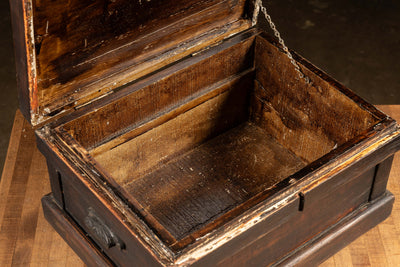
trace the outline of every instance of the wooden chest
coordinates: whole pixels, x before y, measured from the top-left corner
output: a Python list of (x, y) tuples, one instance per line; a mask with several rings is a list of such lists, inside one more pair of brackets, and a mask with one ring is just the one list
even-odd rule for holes
[(300, 77), (279, 44), (251, 24), (255, 3), (244, 0), (157, 0), (105, 0), (85, 1), (11, 0), (21, 111), (36, 129), (38, 147), (46, 157), (53, 192), (42, 199), (46, 218), (88, 265), (147, 266), (221, 266), (311, 265), (320, 262), (390, 215), (394, 198), (385, 189), (393, 157), (400, 145), (399, 129), (396, 122), (354, 94), (301, 57), (293, 53), (296, 61), (308, 81)]

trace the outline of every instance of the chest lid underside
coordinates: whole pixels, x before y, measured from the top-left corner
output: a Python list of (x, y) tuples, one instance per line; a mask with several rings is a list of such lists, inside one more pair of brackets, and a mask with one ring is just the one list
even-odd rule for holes
[(234, 34), (250, 27), (251, 5), (247, 0), (178, 0), (174, 1), (162, 0), (155, 1), (145, 0), (116, 0), (55, 2), (47, 0), (22, 0), (10, 2), (13, 18), (14, 43), (16, 52), (19, 94), (21, 111), (33, 126), (47, 121), (52, 117), (88, 103), (92, 100), (106, 95), (121, 86), (152, 72)]

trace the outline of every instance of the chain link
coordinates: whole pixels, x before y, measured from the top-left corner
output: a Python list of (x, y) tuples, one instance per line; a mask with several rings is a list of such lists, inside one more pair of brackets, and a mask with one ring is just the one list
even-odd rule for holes
[(265, 18), (266, 19), (278, 40), (280, 45), (294, 67), (300, 78), (305, 80), (307, 82), (305, 83), (310, 83), (310, 79), (303, 73), (300, 67), (294, 59), (292, 55), (281, 36), (270, 16), (267, 12), (266, 8), (262, 5), (262, 1), (260, 0), (256, 0), (255, 12), (254, 15), (253, 20), (253, 24), (256, 24), (257, 19), (260, 9), (263, 14), (264, 14)]

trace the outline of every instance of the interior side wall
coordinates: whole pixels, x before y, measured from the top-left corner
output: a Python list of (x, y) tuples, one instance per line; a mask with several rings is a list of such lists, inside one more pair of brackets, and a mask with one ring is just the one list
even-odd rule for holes
[(195, 58), (184, 61), (159, 73), (156, 78), (150, 78), (131, 87), (131, 93), (100, 108), (92, 111), (66, 124), (62, 127), (83, 146), (88, 149), (95, 147), (107, 141), (165, 113), (204, 93), (210, 87), (236, 76), (253, 68), (253, 44), (254, 38), (250, 38), (216, 53), (206, 56), (198, 56), (201, 60)]
[(303, 71), (312, 81), (309, 85), (304, 80), (299, 78), (298, 74), (286, 55), (260, 35), (256, 39), (256, 50), (255, 54), (256, 66), (256, 73), (255, 92), (252, 102), (251, 120), (264, 129), (280, 143), (293, 152), (307, 161), (312, 162), (335, 148), (366, 130), (378, 121), (374, 116), (359, 106), (355, 102), (318, 76), (301, 65)]

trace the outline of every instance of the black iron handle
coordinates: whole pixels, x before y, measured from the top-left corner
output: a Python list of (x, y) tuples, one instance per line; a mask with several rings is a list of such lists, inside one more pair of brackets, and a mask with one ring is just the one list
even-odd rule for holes
[(93, 208), (89, 207), (88, 210), (88, 214), (84, 221), (85, 225), (89, 228), (89, 231), (95, 236), (93, 236), (95, 240), (100, 242), (103, 246), (109, 249), (117, 245), (122, 251), (126, 248), (125, 243), (116, 235), (114, 233), (106, 224), (96, 213)]

